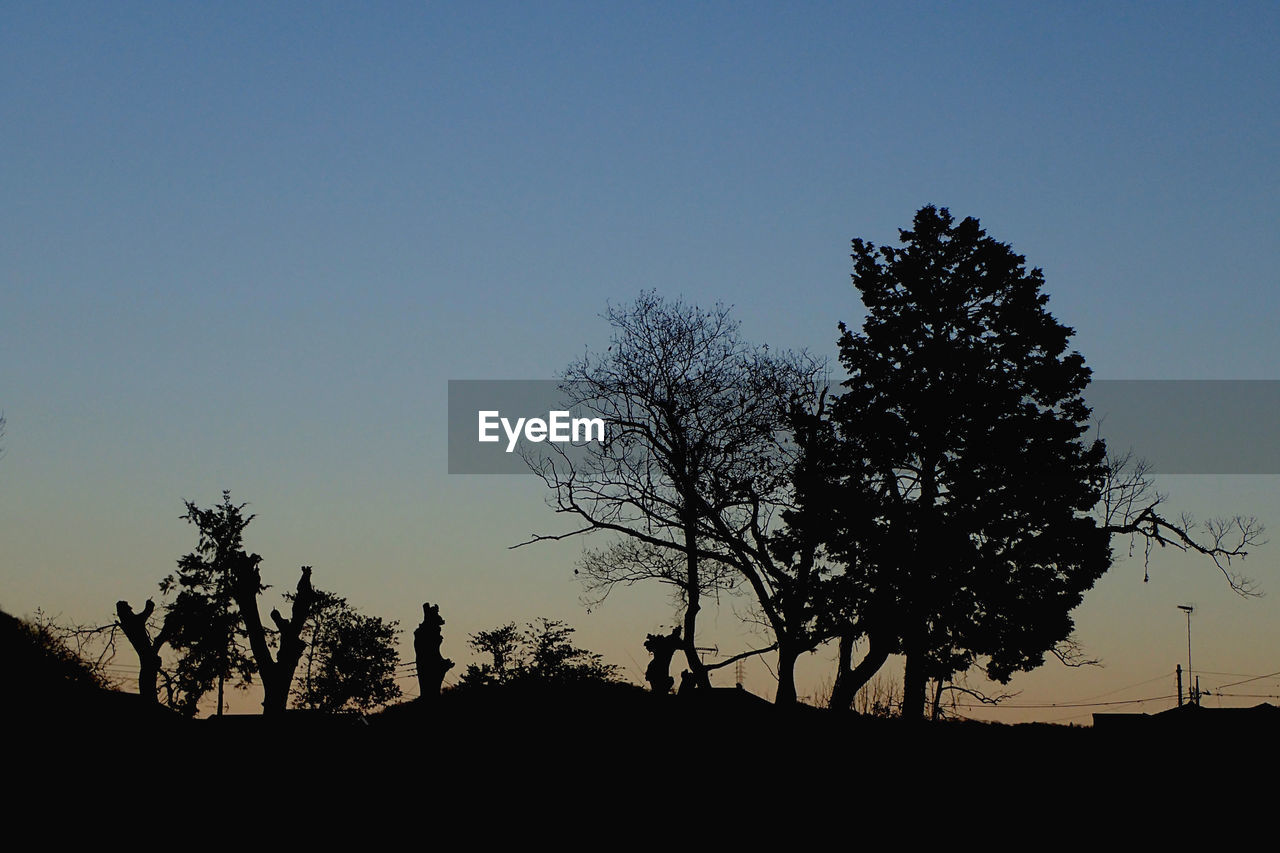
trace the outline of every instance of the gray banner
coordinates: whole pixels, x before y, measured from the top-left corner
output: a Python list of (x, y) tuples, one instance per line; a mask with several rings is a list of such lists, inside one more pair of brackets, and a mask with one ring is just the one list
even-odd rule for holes
[[(1095, 380), (1084, 394), (1092, 410), (1099, 434), (1116, 454), (1130, 450), (1149, 461), (1155, 473), (1223, 475), (1252, 474), (1280, 474), (1280, 380)], [(552, 412), (568, 411), (573, 418), (584, 414), (566, 406), (557, 380), (451, 380), (448, 384), (448, 462), (450, 474), (531, 474), (525, 455), (561, 451), (581, 460), (582, 444), (529, 441), (522, 425), (514, 449), (508, 428), (516, 429), (522, 418), (549, 421)], [(490, 442), (479, 441), (481, 412), (500, 413), (488, 416)], [(505, 428), (497, 418), (508, 419)]]
[(1280, 380), (1095, 380), (1085, 394), (1102, 437), (1113, 452), (1122, 453), (1131, 449), (1137, 457), (1147, 458), (1156, 474), (1280, 474)]

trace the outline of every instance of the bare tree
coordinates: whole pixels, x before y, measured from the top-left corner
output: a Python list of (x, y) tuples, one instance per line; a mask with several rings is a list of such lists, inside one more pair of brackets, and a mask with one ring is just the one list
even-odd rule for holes
[(582, 459), (555, 450), (529, 462), (552, 491), (549, 503), (556, 511), (573, 517), (579, 526), (566, 534), (534, 536), (520, 545), (602, 531), (614, 533), (619, 543), (603, 551), (589, 552), (584, 560), (589, 590), (602, 600), (613, 587), (651, 578), (675, 585), (684, 604), (683, 649), (695, 684), (709, 687), (707, 668), (697, 653), (697, 619), (705, 593), (733, 586), (742, 567), (743, 552), (732, 540), (767, 531), (788, 483), (788, 462), (780, 431), (798, 379), (809, 379), (816, 366), (806, 359), (777, 356), (744, 342), (724, 305), (708, 310), (646, 292), (628, 307), (610, 307), (605, 316), (614, 332), (606, 353), (585, 355), (565, 369), (561, 385), (567, 408), (605, 421), (606, 441), (588, 445)]

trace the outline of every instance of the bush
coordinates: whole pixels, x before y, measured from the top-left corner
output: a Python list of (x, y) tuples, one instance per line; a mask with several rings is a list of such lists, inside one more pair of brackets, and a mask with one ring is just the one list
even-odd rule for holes
[(490, 663), (470, 664), (457, 684), (459, 688), (517, 685), (565, 686), (595, 684), (615, 684), (621, 682), (617, 666), (604, 663), (601, 655), (572, 646), (570, 639), (575, 629), (563, 622), (540, 617), (536, 622), (528, 623), (522, 632), (514, 622), (471, 635), (468, 642), (476, 653), (490, 656)]

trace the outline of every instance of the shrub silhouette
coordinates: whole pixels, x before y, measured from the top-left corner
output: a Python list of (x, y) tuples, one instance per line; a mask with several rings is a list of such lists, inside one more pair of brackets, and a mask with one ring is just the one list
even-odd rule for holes
[(473, 650), (490, 658), (490, 662), (468, 665), (457, 686), (463, 689), (499, 686), (564, 686), (620, 683), (617, 666), (603, 662), (601, 655), (573, 646), (570, 639), (575, 629), (562, 621), (540, 617), (522, 630), (513, 622), (471, 635), (468, 641)]

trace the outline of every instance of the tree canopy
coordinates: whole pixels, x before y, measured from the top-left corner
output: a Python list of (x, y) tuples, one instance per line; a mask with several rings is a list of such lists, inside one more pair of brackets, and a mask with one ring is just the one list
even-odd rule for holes
[(988, 676), (1005, 682), (1013, 672), (1033, 668), (1073, 630), (1071, 611), (1112, 562), (1108, 533), (1092, 515), (1107, 475), (1103, 442), (1086, 440), (1091, 414), (1081, 395), (1091, 376), (1080, 354), (1067, 349), (1072, 330), (1048, 313), (1041, 271), (1025, 269), (1025, 258), (986, 235), (975, 218), (956, 223), (948, 211), (927, 205), (916, 214), (911, 230), (900, 230), (901, 247), (879, 247), (859, 239), (853, 240), (854, 283), (868, 312), (860, 334), (841, 325), (841, 361), (850, 375), (834, 407), (844, 471), (855, 472), (845, 485), (858, 498), (848, 501), (835, 544), (860, 582), (862, 616), (891, 626), (891, 643), (908, 658), (904, 685), (904, 715), (922, 714), (926, 679), (946, 679), (983, 658)]

